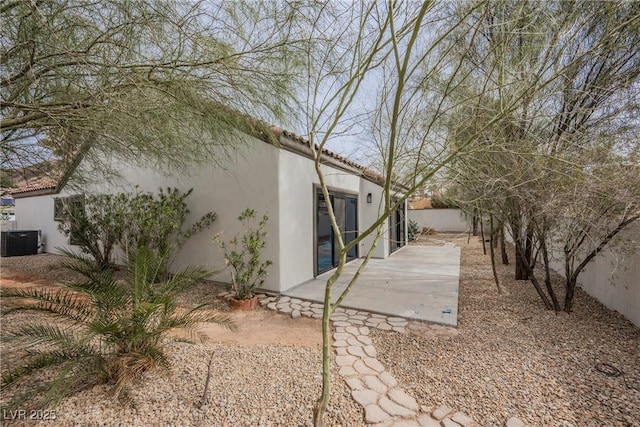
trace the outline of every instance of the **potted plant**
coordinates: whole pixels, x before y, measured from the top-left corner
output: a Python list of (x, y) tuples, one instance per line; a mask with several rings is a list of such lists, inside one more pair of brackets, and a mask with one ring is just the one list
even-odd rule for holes
[(265, 227), (268, 220), (268, 214), (264, 214), (257, 224), (257, 214), (255, 210), (248, 208), (242, 212), (238, 218), (242, 225), (243, 230), (226, 243), (222, 238), (220, 233), (216, 234), (213, 241), (219, 246), (224, 257), (225, 265), (231, 268), (231, 286), (234, 296), (230, 301), (232, 307), (238, 309), (247, 309), (254, 308), (257, 304), (257, 299), (254, 295), (253, 291), (264, 283), (268, 267), (273, 263), (269, 260), (261, 260), (261, 253), (266, 244), (265, 238), (267, 234)]

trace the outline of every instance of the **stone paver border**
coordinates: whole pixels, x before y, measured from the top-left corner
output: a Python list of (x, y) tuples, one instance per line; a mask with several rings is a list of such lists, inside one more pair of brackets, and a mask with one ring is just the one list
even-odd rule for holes
[[(330, 317), (334, 329), (332, 345), (336, 354), (335, 361), (339, 368), (339, 373), (351, 390), (352, 398), (365, 409), (365, 423), (381, 427), (479, 427), (479, 424), (466, 414), (443, 405), (434, 408), (419, 406), (418, 402), (401, 388), (391, 373), (387, 371), (377, 358), (377, 352), (369, 336), (370, 328), (406, 333), (409, 323), (407, 319), (345, 308), (338, 307)], [(324, 305), (289, 297), (269, 296), (261, 293), (258, 297), (260, 305), (272, 310), (289, 315), (293, 318), (306, 317), (321, 319)], [(525, 423), (515, 417), (510, 417), (504, 425), (510, 427), (524, 427)], [(222, 293), (219, 297), (230, 298), (232, 294)], [(431, 325), (436, 330), (442, 330), (442, 325)]]

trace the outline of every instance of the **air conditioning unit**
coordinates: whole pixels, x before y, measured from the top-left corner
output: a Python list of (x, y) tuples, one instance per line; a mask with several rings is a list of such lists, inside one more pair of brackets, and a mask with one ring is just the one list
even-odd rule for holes
[(37, 230), (12, 230), (8, 231), (2, 231), (0, 238), (0, 248), (1, 256), (5, 257), (31, 255), (37, 254), (38, 246), (38, 237), (41, 231)]

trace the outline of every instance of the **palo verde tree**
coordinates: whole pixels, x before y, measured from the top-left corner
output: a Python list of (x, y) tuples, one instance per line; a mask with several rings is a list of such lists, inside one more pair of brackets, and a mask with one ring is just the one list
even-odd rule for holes
[(214, 136), (244, 124), (233, 111), (283, 121), (292, 111), (292, 90), (297, 80), (300, 55), (296, 55), (296, 6), (287, 2), (262, 2), (109, 0), (105, 1), (73, 0), (28, 1), (4, 0), (0, 3), (2, 34), (0, 42), (0, 125), (3, 168), (23, 167), (56, 157), (69, 161), (90, 148), (97, 153), (124, 153), (129, 158), (158, 160), (171, 166), (204, 159), (216, 161), (221, 153), (204, 144)]
[[(473, 18), (483, 22), (482, 37), (467, 56), (475, 74), (491, 75), (498, 92), (485, 103), (485, 108), (474, 112), (472, 120), (462, 124), (453, 117), (450, 125), (454, 132), (464, 134), (500, 115), (502, 119), (484, 130), (483, 135), (474, 143), (479, 147), (491, 140), (495, 149), (488, 155), (475, 153), (459, 158), (451, 175), (460, 187), (464, 204), (481, 207), (508, 227), (516, 247), (516, 278), (531, 280), (545, 306), (550, 309), (570, 311), (577, 277), (591, 259), (614, 239), (622, 229), (637, 220), (638, 192), (637, 141), (638, 86), (640, 53), (637, 49), (640, 7), (627, 2), (546, 2), (542, 3), (497, 1), (489, 3), (491, 20), (479, 15)], [(551, 286), (550, 268), (554, 258), (565, 265), (565, 292), (563, 305)], [(529, 97), (522, 97), (514, 115), (502, 116), (502, 106), (511, 99), (524, 80), (535, 83)], [(545, 276), (543, 289), (536, 276), (535, 266), (542, 263)], [(620, 179), (630, 183), (623, 191), (611, 185)], [(476, 57), (488, 49), (496, 53), (481, 62)]]
[[(314, 425), (323, 425), (323, 415), (330, 396), (330, 317), (356, 283), (379, 241), (385, 237), (387, 217), (426, 182), (468, 149), (478, 149), (473, 144), (486, 128), (494, 125), (504, 116), (512, 113), (533, 85), (523, 85), (502, 108), (500, 114), (490, 119), (454, 145), (445, 137), (447, 113), (463, 105), (475, 104), (475, 108), (481, 108), (490, 87), (487, 76), (473, 76), (458, 53), (473, 45), (483, 21), (468, 19), (473, 13), (486, 14), (485, 2), (477, 1), (454, 4), (425, 1), (418, 6), (414, 3), (393, 2), (352, 5), (332, 5), (310, 20), (309, 31), (313, 39), (317, 33), (328, 39), (321, 52), (308, 48), (308, 84), (305, 129), (314, 158), (318, 182), (325, 199), (339, 254), (338, 265), (326, 282), (324, 298), (323, 329), (323, 388), (314, 412)], [(346, 241), (333, 213), (327, 180), (328, 169), (323, 165), (323, 150), (328, 142), (354, 131), (365, 119), (369, 119), (372, 139), (377, 147), (383, 196), (375, 219), (351, 241)], [(348, 250), (366, 242), (367, 246), (362, 257), (362, 262), (340, 295), (333, 295), (333, 286), (342, 275)], [(455, 89), (464, 83), (478, 88), (474, 95), (459, 98)]]

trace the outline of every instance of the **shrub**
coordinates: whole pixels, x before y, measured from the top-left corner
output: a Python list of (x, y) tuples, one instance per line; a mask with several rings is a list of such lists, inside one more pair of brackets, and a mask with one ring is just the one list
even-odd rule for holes
[[(101, 271), (113, 266), (113, 248), (117, 245), (124, 251), (126, 258), (135, 258), (137, 249), (143, 247), (156, 253), (158, 259), (165, 263), (158, 275), (159, 280), (164, 278), (168, 270), (168, 264), (176, 250), (184, 244), (186, 240), (198, 232), (209, 227), (217, 216), (212, 212), (207, 213), (190, 227), (184, 225), (190, 213), (185, 199), (192, 193), (192, 189), (184, 193), (176, 189), (168, 188), (155, 195), (149, 192), (126, 193), (86, 196), (83, 203), (67, 203), (63, 205), (62, 219), (58, 228), (81, 248), (81, 252), (93, 258)], [(81, 259), (72, 251), (60, 250), (76, 260)], [(80, 261), (86, 267), (93, 264)]]
[(263, 284), (267, 273), (267, 268), (273, 263), (269, 260), (261, 261), (261, 253), (266, 244), (265, 238), (267, 234), (264, 229), (268, 220), (268, 214), (263, 215), (262, 219), (256, 224), (256, 210), (246, 208), (237, 219), (242, 223), (244, 230), (228, 242), (223, 241), (218, 233), (214, 238), (214, 242), (218, 244), (225, 258), (225, 264), (231, 268), (232, 289), (235, 294), (236, 299), (248, 299), (252, 298), (254, 290)]
[(409, 241), (413, 241), (416, 240), (420, 232), (419, 227), (417, 222), (409, 219), (408, 222), (408, 237)]
[(100, 383), (112, 384), (116, 396), (126, 387), (138, 380), (146, 372), (157, 367), (168, 368), (169, 362), (163, 347), (168, 332), (177, 329), (188, 331), (190, 339), (197, 337), (197, 322), (212, 322), (233, 328), (230, 319), (202, 311), (206, 304), (187, 310), (178, 308), (175, 297), (210, 274), (206, 270), (194, 267), (183, 269), (167, 280), (158, 281), (159, 266), (164, 263), (155, 252), (141, 246), (134, 257), (128, 261), (126, 279), (116, 281), (110, 271), (91, 276), (86, 283), (65, 285), (60, 289), (38, 289), (2, 290), (2, 297), (12, 299), (15, 303), (4, 312), (28, 310), (50, 313), (58, 317), (55, 322), (29, 322), (8, 333), (8, 338), (30, 346), (24, 365), (2, 375), (2, 389), (48, 368), (57, 367), (57, 376), (46, 384), (46, 391), (37, 406), (49, 404), (67, 395)]

